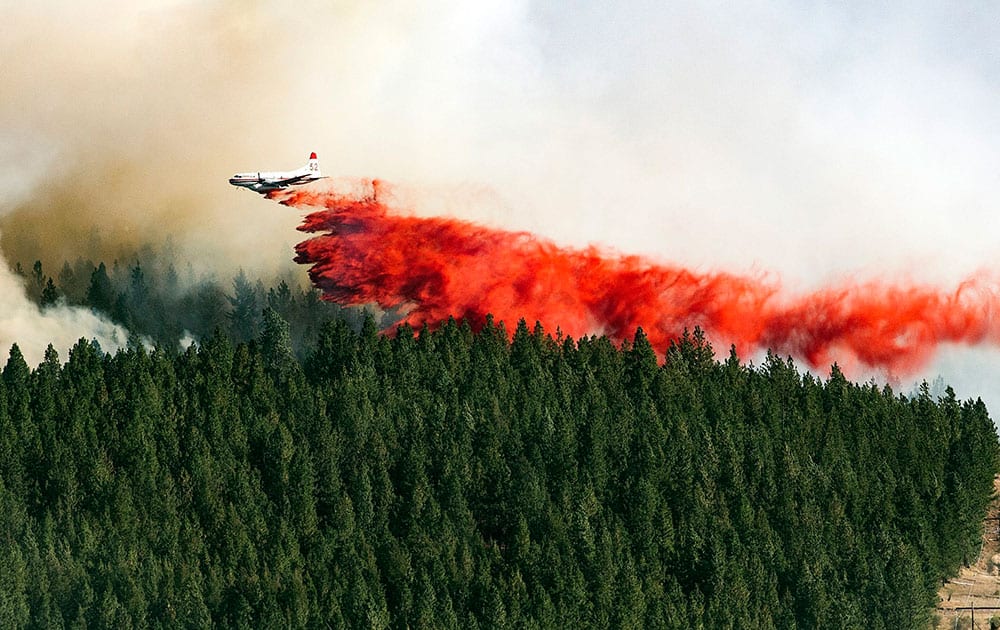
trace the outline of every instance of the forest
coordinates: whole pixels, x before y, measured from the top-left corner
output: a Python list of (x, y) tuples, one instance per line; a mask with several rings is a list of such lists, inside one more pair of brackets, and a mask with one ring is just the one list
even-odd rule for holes
[(63, 358), (51, 347), (39, 365), (30, 367), (14, 346), (0, 377), (0, 627), (270, 628), (915, 628), (929, 624), (940, 582), (975, 557), (1000, 455), (994, 425), (982, 401), (958, 401), (951, 389), (934, 398), (926, 384), (910, 397), (870, 383), (850, 383), (835, 365), (825, 379), (799, 370), (791, 359), (770, 355), (757, 367), (731, 353), (722, 361), (700, 330), (691, 331), (666, 348), (652, 348), (641, 329), (621, 345), (599, 336), (572, 339), (523, 322), (488, 322), (480, 331), (454, 319), (431, 331), (402, 326), (382, 335), (383, 320), (322, 302), (316, 294), (280, 283), (270, 290), (240, 274), (231, 285), (170, 283), (169, 267), (88, 264), (52, 279), (37, 265), (23, 275), (43, 308), (61, 300), (98, 309), (141, 335), (113, 354), (82, 338)]
[[(263, 324), (263, 308), (270, 307), (289, 323), (293, 348), (302, 359), (324, 323), (336, 318), (346, 320), (358, 331), (365, 311), (355, 308), (345, 308), (321, 299), (318, 290), (301, 286), (290, 274), (272, 279), (268, 288), (261, 279), (250, 279), (242, 269), (228, 284), (211, 275), (198, 275), (190, 265), (177, 270), (173, 263), (175, 251), (147, 247), (120, 260), (116, 259), (107, 264), (79, 258), (73, 263), (65, 260), (56, 275), (48, 275), (41, 260), (36, 260), (28, 271), (19, 261), (13, 271), (22, 278), (29, 298), (44, 310), (60, 304), (89, 308), (123, 327), (136, 337), (135, 342), (151, 347), (181, 347), (195, 341), (202, 341), (218, 332), (235, 344), (251, 341), (257, 337)], [(380, 326), (384, 327), (393, 321), (393, 314), (370, 309), (378, 313)]]

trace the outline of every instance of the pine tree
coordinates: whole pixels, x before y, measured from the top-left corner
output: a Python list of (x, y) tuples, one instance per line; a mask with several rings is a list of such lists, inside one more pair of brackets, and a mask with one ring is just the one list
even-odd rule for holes
[(227, 296), (231, 309), (227, 316), (230, 322), (230, 333), (233, 339), (238, 342), (246, 342), (256, 338), (259, 325), (259, 317), (260, 311), (257, 293), (253, 285), (242, 270), (234, 279), (233, 284), (234, 295)]
[(53, 305), (58, 301), (60, 294), (51, 277), (50, 276), (47, 280), (45, 285), (41, 292), (39, 305), (44, 308), (45, 307)]

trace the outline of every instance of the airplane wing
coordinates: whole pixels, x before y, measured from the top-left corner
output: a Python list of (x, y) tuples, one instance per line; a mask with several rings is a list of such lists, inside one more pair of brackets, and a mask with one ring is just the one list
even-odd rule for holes
[(284, 187), (299, 183), (304, 179), (308, 177), (307, 175), (300, 175), (292, 177), (274, 181), (269, 183), (270, 185), (280, 187)]

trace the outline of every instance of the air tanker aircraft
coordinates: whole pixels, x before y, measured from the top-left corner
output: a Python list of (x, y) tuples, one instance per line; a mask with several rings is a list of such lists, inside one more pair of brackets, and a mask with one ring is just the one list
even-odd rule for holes
[(310, 155), (308, 164), (294, 171), (282, 172), (260, 172), (238, 173), (229, 179), (229, 183), (234, 186), (247, 188), (262, 194), (292, 186), (304, 184), (323, 178), (320, 171), (317, 155), (314, 151)]

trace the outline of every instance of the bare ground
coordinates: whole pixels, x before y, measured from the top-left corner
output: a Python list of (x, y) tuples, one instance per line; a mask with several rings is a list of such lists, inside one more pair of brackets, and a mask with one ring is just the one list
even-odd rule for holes
[(990, 628), (993, 617), (1000, 628), (1000, 533), (998, 529), (1000, 513), (1000, 476), (994, 480), (994, 495), (985, 520), (982, 549), (976, 562), (971, 566), (962, 568), (959, 575), (946, 582), (938, 592), (939, 600), (933, 628), (943, 630), (977, 628), (985, 630)]

